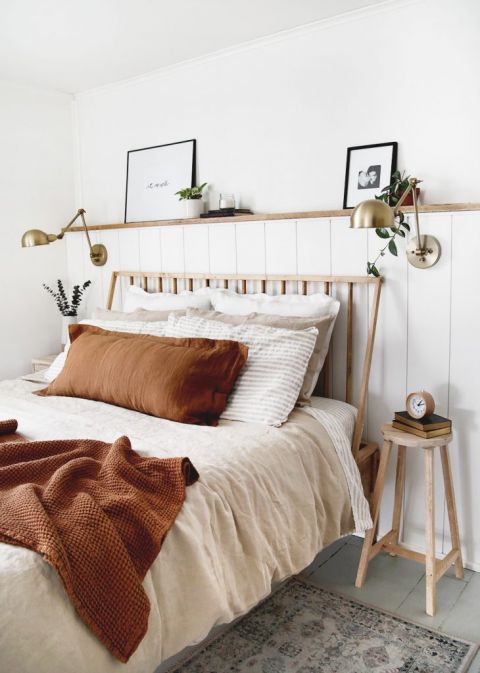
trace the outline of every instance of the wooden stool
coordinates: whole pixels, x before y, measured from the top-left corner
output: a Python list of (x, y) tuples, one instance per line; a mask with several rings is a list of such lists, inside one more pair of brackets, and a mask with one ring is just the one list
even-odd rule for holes
[[(366, 532), (355, 585), (359, 589), (365, 582), (369, 561), (383, 550), (425, 564), (426, 568), (426, 611), (428, 615), (436, 615), (436, 584), (450, 566), (454, 564), (456, 577), (462, 579), (464, 575), (463, 569), (457, 518), (448, 449), (448, 445), (452, 439), (452, 434), (430, 439), (422, 439), (415, 435), (398, 430), (387, 424), (382, 427), (384, 442), (373, 498), (372, 509), (373, 528)], [(406, 447), (420, 448), (424, 450), (426, 526), (426, 554), (417, 553), (398, 544), (405, 477)], [(444, 484), (452, 544), (452, 549), (441, 561), (435, 557), (434, 481), (434, 451), (435, 447), (440, 447)], [(395, 485), (394, 506), (391, 530), (375, 543), (374, 539), (387, 469), (393, 442), (398, 445), (398, 452)]]

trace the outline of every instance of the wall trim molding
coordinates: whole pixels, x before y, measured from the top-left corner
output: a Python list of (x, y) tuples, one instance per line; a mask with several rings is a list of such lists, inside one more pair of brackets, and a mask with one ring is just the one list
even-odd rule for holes
[(78, 99), (104, 93), (157, 79), (166, 76), (170, 76), (182, 70), (193, 68), (227, 57), (261, 48), (284, 41), (301, 37), (317, 31), (321, 31), (368, 17), (392, 11), (397, 11), (409, 6), (421, 4), (424, 0), (383, 0), (383, 2), (372, 4), (365, 7), (347, 11), (337, 15), (317, 20), (306, 24), (242, 42), (236, 45), (218, 50), (155, 69), (146, 73), (75, 93), (74, 97)]

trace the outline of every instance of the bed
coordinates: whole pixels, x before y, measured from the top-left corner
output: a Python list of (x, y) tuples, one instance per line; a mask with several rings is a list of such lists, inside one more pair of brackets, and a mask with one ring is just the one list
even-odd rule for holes
[[(131, 673), (148, 673), (184, 647), (201, 641), (215, 625), (229, 622), (250, 609), (270, 593), (272, 585), (305, 568), (323, 547), (354, 530), (364, 530), (371, 522), (357, 467), (362, 464), (368, 497), (375, 468), (375, 447), (360, 440), (381, 283), (374, 279), (317, 277), (291, 278), (219, 278), (125, 272), (113, 274), (109, 303), (110, 308), (118, 277), (133, 283), (138, 279), (146, 290), (152, 277), (158, 291), (168, 282), (175, 292), (179, 283), (239, 282), (245, 292), (251, 282), (277, 282), (281, 293), (286, 291), (287, 283), (299, 284), (302, 292), (308, 282), (322, 282), (329, 291), (333, 282), (346, 283), (347, 313), (347, 402), (328, 399), (328, 376), (324, 385), (325, 397), (315, 397), (311, 408), (295, 408), (286, 424), (278, 427), (224, 420), (215, 428), (181, 424), (98, 402), (70, 397), (35, 397), (31, 392), (41, 385), (21, 380), (0, 382), (0, 409), (3, 417), (17, 417), (22, 432), (30, 439), (89, 438), (111, 441), (126, 433), (137, 451), (148, 456), (189, 456), (201, 475), (199, 482), (190, 487), (184, 505), (144, 583), (151, 605), (148, 633), (126, 665), (115, 660), (76, 615), (54, 570), (38, 555), (26, 549), (0, 543), (0, 670), (8, 673), (105, 673), (122, 670)], [(356, 282), (373, 282), (375, 291), (358, 408), (351, 406), (353, 289)]]

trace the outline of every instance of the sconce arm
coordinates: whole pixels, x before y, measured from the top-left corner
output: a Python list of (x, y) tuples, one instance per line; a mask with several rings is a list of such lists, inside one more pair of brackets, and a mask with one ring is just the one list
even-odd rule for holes
[(416, 186), (423, 181), (413, 177), (409, 178), (409, 179), (409, 185), (394, 208), (394, 216), (398, 215), (401, 207), (409, 193), (412, 192), (414, 208), (417, 241), (419, 246), (418, 251), (419, 255), (425, 253), (425, 243), (421, 236), (420, 232), (418, 207)]

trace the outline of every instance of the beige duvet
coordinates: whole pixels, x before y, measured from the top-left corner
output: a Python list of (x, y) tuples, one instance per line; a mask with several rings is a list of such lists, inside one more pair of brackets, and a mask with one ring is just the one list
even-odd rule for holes
[(15, 417), (19, 422), (19, 430), (30, 439), (91, 438), (111, 441), (123, 434), (130, 436), (134, 450), (153, 456), (188, 456), (200, 473), (200, 480), (188, 489), (186, 502), (144, 582), (151, 604), (148, 633), (127, 665), (116, 661), (77, 616), (54, 570), (37, 553), (0, 543), (0, 672), (5, 673), (152, 673), (160, 662), (192, 643), (201, 641), (214, 625), (227, 622), (244, 613), (270, 592), (271, 584), (305, 568), (320, 549), (354, 528), (350, 499), (343, 470), (332, 442), (320, 422), (303, 410), (294, 410), (289, 421), (280, 428), (234, 422), (223, 422), (216, 428), (182, 425), (100, 403), (70, 398), (38, 398), (30, 392), (39, 387), (23, 381), (0, 382), (0, 418)]

